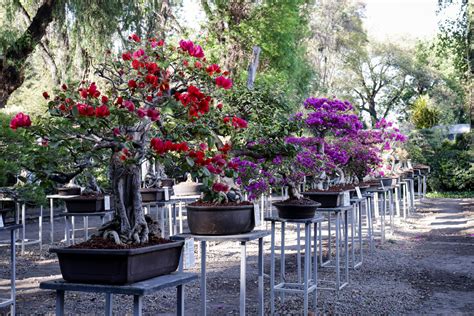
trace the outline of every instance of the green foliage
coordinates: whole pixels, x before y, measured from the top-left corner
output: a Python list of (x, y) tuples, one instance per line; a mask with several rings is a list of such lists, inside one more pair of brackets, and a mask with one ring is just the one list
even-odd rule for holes
[(433, 132), (429, 130), (422, 130), (410, 134), (406, 147), (411, 158), (414, 162), (426, 164), (431, 166), (431, 173), (428, 179), (428, 184), (431, 190), (440, 191), (472, 191), (474, 188), (474, 152), (470, 145), (470, 141), (472, 134), (465, 134), (459, 137), (454, 141), (445, 140), (441, 132)]
[[(206, 47), (213, 47), (210, 51), (211, 58), (224, 61), (224, 67), (230, 70), (234, 77), (243, 82), (247, 77), (246, 69), (249, 62), (253, 46), (261, 46), (259, 69), (257, 73), (257, 80), (285, 86), (286, 93), (294, 98), (304, 98), (310, 91), (314, 75), (306, 57), (307, 47), (304, 39), (309, 35), (308, 20), (309, 1), (305, 0), (256, 3), (248, 0), (234, 1), (201, 1), (208, 17), (208, 24), (206, 28)], [(224, 56), (221, 52), (227, 52)]]
[(414, 101), (412, 109), (412, 120), (415, 125), (416, 129), (430, 128), (437, 124), (440, 115), (439, 111), (431, 106), (429, 96), (420, 96)]
[(427, 195), (428, 198), (450, 198), (457, 199), (470, 198), (474, 198), (474, 191), (470, 191), (450, 192), (441, 192), (436, 191), (432, 192), (428, 192)]

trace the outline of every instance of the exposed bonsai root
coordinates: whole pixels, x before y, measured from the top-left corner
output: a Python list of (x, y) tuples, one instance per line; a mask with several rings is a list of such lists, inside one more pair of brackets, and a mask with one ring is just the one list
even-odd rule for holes
[(106, 239), (110, 238), (111, 239), (117, 244), (123, 244), (120, 238), (118, 233), (116, 231), (112, 230), (108, 230), (103, 233), (103, 238)]

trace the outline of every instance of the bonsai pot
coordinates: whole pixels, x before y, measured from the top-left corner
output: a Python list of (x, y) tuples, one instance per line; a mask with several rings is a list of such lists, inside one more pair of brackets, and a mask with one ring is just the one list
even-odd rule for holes
[(317, 208), (321, 206), (321, 203), (315, 202), (313, 204), (307, 205), (299, 203), (294, 203), (294, 204), (282, 202), (276, 202), (272, 204), (277, 208), (279, 218), (290, 219), (310, 219), (314, 217)]
[(320, 203), (322, 208), (330, 208), (342, 206), (344, 198), (343, 199), (344, 191), (337, 192), (333, 191), (328, 191), (314, 192), (308, 191), (302, 193), (305, 197), (309, 198), (314, 201)]
[(184, 242), (181, 241), (167, 243), (139, 248), (127, 249), (88, 249), (54, 248), (50, 249), (50, 252), (57, 253), (61, 272), (64, 280), (71, 282), (105, 284), (128, 284), (171, 273), (177, 269), (180, 260), (181, 252)]
[(246, 233), (252, 231), (255, 226), (254, 211), (254, 206), (251, 204), (247, 204), (243, 205), (205, 205), (201, 206), (195, 205), (186, 205), (187, 213), (188, 225), (191, 233), (198, 235), (230, 235)]
[(380, 182), (381, 180), (384, 187), (388, 187), (396, 185), (398, 178), (390, 178), (386, 177), (388, 178), (380, 178)]
[(140, 191), (142, 199), (142, 202), (148, 202), (163, 201), (165, 198), (164, 189), (160, 188), (141, 188)]
[(58, 193), (58, 195), (65, 196), (77, 195), (81, 195), (81, 188), (79, 187), (61, 187), (57, 189)]
[(172, 188), (174, 186), (175, 182), (173, 178), (163, 178), (165, 179), (161, 179), (161, 186), (163, 187), (167, 187)]
[(191, 182), (189, 181), (185, 181), (173, 186), (174, 193), (176, 196), (180, 196), (199, 195), (201, 191), (201, 189), (202, 183)]
[(87, 213), (100, 212), (104, 211), (104, 196), (80, 196), (76, 197), (69, 198), (64, 200), (66, 204), (67, 212), (74, 213)]

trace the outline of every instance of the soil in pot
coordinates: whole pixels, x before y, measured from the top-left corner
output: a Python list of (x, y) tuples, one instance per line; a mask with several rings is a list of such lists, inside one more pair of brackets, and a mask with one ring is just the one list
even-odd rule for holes
[(65, 199), (66, 206), (67, 212), (74, 213), (87, 213), (100, 212), (104, 211), (104, 197), (96, 195), (81, 195), (81, 196)]
[(201, 235), (230, 235), (246, 233), (252, 231), (255, 226), (254, 211), (254, 207), (252, 203), (248, 202), (244, 202), (238, 203), (232, 202), (224, 204), (217, 204), (209, 202), (199, 201), (187, 205), (187, 215), (189, 228), (192, 234)]
[(65, 248), (52, 248), (50, 252), (57, 253), (59, 260), (62, 275), (65, 280), (70, 282), (104, 284), (124, 284), (136, 282), (173, 272), (178, 266), (184, 241), (172, 241), (156, 237), (150, 237), (150, 242), (146, 244), (130, 245), (118, 245), (113, 242), (99, 237), (95, 237), (83, 243), (78, 244)]
[(314, 218), (316, 210), (321, 204), (305, 197), (300, 199), (288, 199), (284, 201), (272, 203), (277, 209), (279, 218), (290, 219), (303, 219)]

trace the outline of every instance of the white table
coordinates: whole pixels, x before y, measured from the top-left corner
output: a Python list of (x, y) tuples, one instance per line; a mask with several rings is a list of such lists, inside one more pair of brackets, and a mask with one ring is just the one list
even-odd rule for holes
[(15, 244), (21, 246), (21, 255), (23, 255), (25, 250), (25, 246), (28, 245), (39, 244), (41, 253), (42, 247), (42, 235), (43, 213), (43, 206), (40, 206), (40, 212), (38, 224), (39, 231), (38, 235), (38, 239), (30, 240), (26, 239), (26, 203), (22, 201), (15, 200), (11, 198), (5, 197), (1, 197), (0, 202), (14, 202), (16, 206), (15, 217), (15, 224), (21, 224), (21, 239), (17, 231), (17, 239), (21, 240)]
[[(50, 240), (52, 244), (54, 241), (54, 199), (63, 200), (70, 198), (76, 197), (79, 195), (72, 195), (68, 196), (64, 195), (55, 194), (53, 195), (49, 195), (45, 196), (49, 199), (50, 205)], [(66, 206), (64, 206), (66, 213), (67, 211)]]
[(10, 298), (0, 298), (0, 308), (10, 306), (10, 315), (14, 316), (16, 312), (16, 260), (15, 235), (15, 231), (23, 226), (17, 224), (15, 225), (8, 225), (4, 227), (0, 227), (0, 231), (10, 231), (10, 245), (11, 249), (10, 254)]

